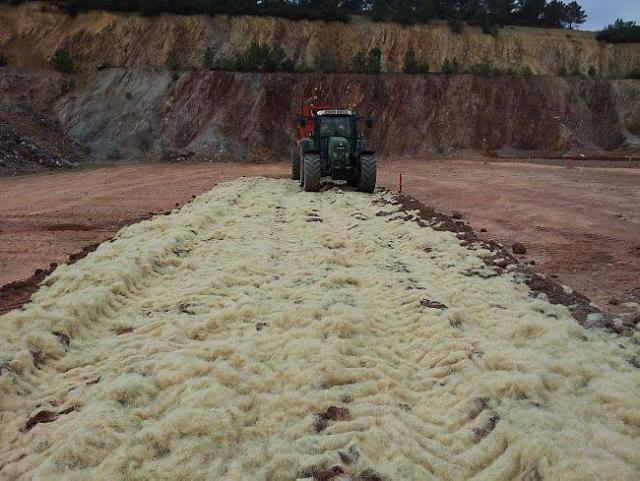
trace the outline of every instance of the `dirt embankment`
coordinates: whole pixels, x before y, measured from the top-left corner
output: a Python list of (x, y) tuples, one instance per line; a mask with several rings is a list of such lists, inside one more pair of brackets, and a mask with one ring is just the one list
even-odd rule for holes
[(445, 59), (457, 58), (466, 69), (482, 63), (503, 71), (521, 72), (528, 67), (536, 74), (557, 75), (563, 72), (587, 74), (591, 69), (604, 76), (623, 76), (640, 67), (640, 45), (609, 45), (596, 41), (594, 33), (530, 28), (502, 28), (496, 37), (484, 34), (477, 28), (467, 27), (462, 34), (453, 34), (446, 24), (406, 26), (390, 23), (374, 23), (356, 16), (349, 24), (305, 21), (295, 22), (277, 18), (184, 16), (166, 15), (152, 18), (95, 11), (73, 17), (59, 13), (38, 3), (30, 3), (19, 7), (1, 7), (0, 12), (0, 49), (11, 55), (13, 64), (21, 68), (48, 68), (50, 58), (57, 48), (67, 48), (81, 68), (90, 69), (106, 64), (118, 67), (163, 67), (170, 53), (174, 53), (182, 68), (200, 68), (205, 50), (210, 47), (215, 59), (227, 58), (246, 48), (253, 41), (279, 44), (297, 65), (314, 67), (320, 59), (325, 68), (338, 71), (348, 69), (357, 50), (377, 47), (381, 49), (383, 70), (387, 72), (401, 72), (405, 52), (410, 47), (415, 48), (419, 61), (428, 63), (432, 71), (439, 71)]
[(0, 109), (0, 177), (28, 173), (32, 173), (61, 168), (71, 168), (87, 158), (84, 151), (74, 142), (65, 135), (59, 123), (41, 114), (29, 111), (18, 114), (11, 114)]
[(170, 72), (139, 69), (110, 69), (76, 76), (76, 84), (71, 88), (69, 79), (50, 71), (30, 72), (4, 69), (0, 74), (0, 107), (14, 108), (16, 104), (26, 103), (59, 119), (68, 135), (90, 149), (93, 158), (100, 160), (138, 159), (260, 161), (284, 160), (288, 155), (301, 102), (317, 99), (355, 107), (360, 113), (373, 115), (377, 121), (372, 131), (364, 131), (369, 145), (384, 156), (448, 156), (457, 151), (468, 149), (483, 152), (527, 152), (563, 154), (567, 152), (592, 153), (615, 151), (621, 155), (638, 154), (640, 141), (640, 82), (632, 80), (586, 80), (551, 77), (482, 77), (467, 75), (435, 75), (423, 76), (391, 75), (373, 76), (351, 75), (246, 74), (218, 72), (180, 72), (175, 80)]

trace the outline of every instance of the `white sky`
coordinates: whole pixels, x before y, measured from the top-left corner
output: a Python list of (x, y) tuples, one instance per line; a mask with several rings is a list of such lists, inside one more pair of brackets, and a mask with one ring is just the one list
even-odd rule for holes
[(586, 23), (579, 28), (583, 30), (599, 30), (603, 27), (614, 22), (618, 18), (623, 18), (626, 20), (634, 20), (640, 24), (640, 0), (578, 0), (588, 14), (588, 18)]

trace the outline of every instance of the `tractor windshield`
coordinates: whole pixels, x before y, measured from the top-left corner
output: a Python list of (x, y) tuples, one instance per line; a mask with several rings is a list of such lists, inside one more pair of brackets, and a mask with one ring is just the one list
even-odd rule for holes
[(352, 131), (351, 122), (349, 117), (337, 117), (323, 116), (320, 120), (320, 135), (324, 137), (338, 136), (345, 137), (352, 137)]

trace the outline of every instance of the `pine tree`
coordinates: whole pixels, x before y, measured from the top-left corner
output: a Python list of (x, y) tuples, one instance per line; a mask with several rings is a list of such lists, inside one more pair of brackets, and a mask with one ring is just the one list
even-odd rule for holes
[(401, 23), (408, 24), (413, 23), (413, 0), (394, 0), (394, 20), (395, 20)]
[(564, 13), (563, 20), (570, 25), (568, 27), (572, 30), (574, 25), (580, 25), (586, 22), (587, 17), (586, 13), (583, 8), (579, 5), (577, 1), (571, 1), (564, 9)]
[(430, 22), (434, 15), (434, 6), (432, 0), (420, 0), (417, 11), (417, 19), (419, 22), (428, 23)]
[(519, 0), (518, 5), (518, 9), (516, 17), (517, 21), (522, 25), (533, 26), (539, 26), (544, 16), (546, 5), (546, 0)]
[(544, 10), (544, 16), (541, 20), (541, 24), (546, 27), (555, 28), (562, 28), (564, 19), (566, 15), (566, 9), (567, 5), (563, 2), (559, 0), (551, 0), (546, 6)]
[(372, 7), (371, 14), (373, 21), (377, 22), (382, 21), (387, 19), (389, 11), (388, 6), (385, 0), (374, 0)]
[(515, 0), (485, 0), (484, 4), (490, 19), (495, 25), (505, 25), (513, 21), (513, 17), (516, 5)]

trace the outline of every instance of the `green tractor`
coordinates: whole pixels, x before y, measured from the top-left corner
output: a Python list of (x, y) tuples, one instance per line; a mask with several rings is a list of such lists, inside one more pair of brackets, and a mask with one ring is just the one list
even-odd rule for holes
[[(374, 191), (376, 183), (376, 161), (374, 153), (365, 149), (364, 139), (358, 137), (357, 123), (360, 118), (351, 110), (338, 109), (326, 106), (305, 105), (296, 136), (296, 145), (291, 154), (292, 170), (292, 179), (298, 180), (306, 192), (317, 192), (320, 188), (321, 178), (329, 176), (336, 180), (345, 180), (349, 186), (357, 187), (359, 191), (370, 193)], [(367, 125), (370, 129), (373, 124), (372, 118), (367, 118)]]

